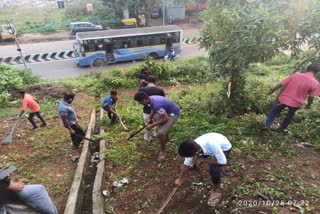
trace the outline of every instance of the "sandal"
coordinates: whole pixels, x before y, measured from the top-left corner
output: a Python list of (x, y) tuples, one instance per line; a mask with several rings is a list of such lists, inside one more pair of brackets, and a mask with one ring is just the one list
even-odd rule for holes
[(164, 153), (160, 153), (158, 157), (158, 161), (160, 162), (164, 160), (165, 160), (166, 156)]
[(215, 207), (219, 202), (221, 198), (221, 193), (211, 193), (210, 197), (208, 201), (208, 206)]

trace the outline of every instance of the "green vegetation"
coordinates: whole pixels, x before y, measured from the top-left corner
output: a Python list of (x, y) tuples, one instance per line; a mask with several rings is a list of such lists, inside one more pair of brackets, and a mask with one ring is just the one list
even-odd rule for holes
[(25, 88), (25, 87), (36, 83), (39, 81), (39, 77), (33, 75), (30, 71), (26, 70), (21, 70), (5, 65), (1, 64), (0, 67), (0, 74), (1, 72), (0, 79), (0, 107), (5, 107), (9, 105), (11, 100), (11, 97), (10, 92), (16, 90), (20, 89), (20, 90)]
[[(306, 198), (310, 200), (319, 197), (319, 186), (305, 182), (300, 178), (302, 174), (292, 161), (297, 161), (302, 153), (301, 149), (293, 145), (297, 142), (307, 141), (319, 149), (320, 145), (319, 135), (317, 131), (320, 123), (318, 109), (320, 105), (319, 100), (315, 101), (310, 111), (302, 110), (298, 111), (295, 118), (289, 128), (293, 135), (284, 135), (274, 130), (265, 132), (261, 130), (274, 97), (269, 97), (266, 92), (284, 77), (292, 72), (296, 61), (285, 55), (278, 55), (265, 63), (251, 64), (245, 74), (245, 83), (244, 91), (246, 99), (242, 103), (245, 112), (230, 118), (226, 111), (226, 78), (215, 76), (210, 70), (210, 65), (206, 58), (197, 58), (190, 60), (181, 60), (170, 63), (159, 63), (148, 58), (144, 64), (135, 65), (126, 69), (117, 68), (110, 72), (102, 72), (94, 73), (78, 78), (57, 83), (103, 98), (114, 88), (120, 91), (120, 97), (117, 110), (131, 133), (143, 127), (141, 106), (131, 98), (138, 85), (138, 74), (142, 67), (147, 67), (153, 70), (155, 76), (159, 79), (158, 84), (166, 88), (167, 96), (181, 107), (181, 115), (178, 122), (172, 129), (169, 152), (175, 153), (181, 141), (189, 138), (193, 138), (207, 132), (220, 132), (227, 136), (233, 144), (232, 161), (228, 170), (240, 180), (234, 187), (232, 181), (227, 178), (225, 183), (227, 187), (233, 186), (230, 192), (233, 204), (237, 199), (254, 198), (262, 198), (266, 200), (272, 200)], [(146, 176), (144, 171), (135, 172), (139, 164), (157, 154), (158, 146), (155, 142), (149, 143), (143, 142), (141, 134), (126, 142), (129, 133), (123, 131), (119, 123), (109, 127), (109, 119), (105, 116), (98, 124), (108, 130), (103, 137), (108, 143), (107, 157), (110, 168), (117, 169), (110, 179), (115, 180), (124, 176), (130, 179), (137, 176)], [(27, 156), (23, 154), (12, 154), (8, 156), (7, 162), (26, 161), (31, 156), (33, 160), (47, 162), (56, 150), (60, 149), (61, 145), (54, 143), (48, 145), (45, 140), (48, 136), (65, 140), (69, 137), (66, 133), (62, 135), (50, 130), (46, 130), (27, 139), (28, 141), (39, 140), (38, 144), (32, 146), (33, 149), (49, 149), (50, 153), (33, 152)], [(41, 104), (49, 115), (54, 115), (56, 106), (55, 99)], [(29, 180), (42, 182), (44, 178), (35, 178), (34, 173), (38, 167), (29, 170), (25, 170), (23, 176)], [(141, 199), (138, 206), (142, 209), (149, 209), (153, 202), (149, 200)], [(145, 191), (147, 187), (142, 187), (133, 191), (141, 192)], [(58, 187), (50, 186), (54, 191), (58, 191)], [(252, 173), (247, 177), (243, 172)], [(15, 83), (7, 85), (21, 86)], [(313, 208), (307, 207), (302, 208), (308, 210)], [(272, 212), (278, 212), (275, 207)], [(273, 128), (277, 127), (276, 123)]]

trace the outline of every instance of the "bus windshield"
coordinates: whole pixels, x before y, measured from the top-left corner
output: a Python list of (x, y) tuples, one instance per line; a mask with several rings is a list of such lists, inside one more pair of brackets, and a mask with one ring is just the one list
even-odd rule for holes
[(107, 64), (125, 61), (141, 60), (145, 57), (161, 58), (165, 56), (167, 52), (174, 50), (176, 54), (181, 52), (180, 44), (182, 37), (182, 30), (178, 27), (174, 25), (170, 25), (168, 26), (163, 26), (139, 28), (106, 30), (104, 31), (82, 32), (78, 32), (76, 35), (76, 40), (74, 43), (74, 48), (76, 61), (79, 66), (100, 66)]

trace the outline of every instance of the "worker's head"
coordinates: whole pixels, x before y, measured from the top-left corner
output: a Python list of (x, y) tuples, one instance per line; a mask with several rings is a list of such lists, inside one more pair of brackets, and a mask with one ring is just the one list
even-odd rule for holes
[(117, 100), (118, 96), (118, 94), (117, 90), (111, 90), (110, 94), (113, 100)]
[(70, 104), (72, 103), (75, 95), (74, 93), (64, 93), (64, 101)]
[(147, 105), (149, 102), (149, 97), (145, 92), (139, 91), (135, 94), (134, 99), (134, 100), (141, 104), (142, 105)]
[(155, 84), (156, 80), (157, 79), (153, 76), (148, 76), (146, 80), (148, 83), (152, 83)]
[(179, 155), (183, 157), (192, 157), (200, 153), (201, 151), (201, 147), (195, 141), (188, 139), (190, 140), (186, 140), (181, 143), (178, 150)]
[(23, 90), (19, 90), (21, 91), (17, 91), (17, 93), (19, 97), (19, 98), (23, 98), (26, 92)]
[(317, 73), (320, 71), (320, 64), (312, 64), (307, 67), (307, 71), (311, 71), (316, 74)]

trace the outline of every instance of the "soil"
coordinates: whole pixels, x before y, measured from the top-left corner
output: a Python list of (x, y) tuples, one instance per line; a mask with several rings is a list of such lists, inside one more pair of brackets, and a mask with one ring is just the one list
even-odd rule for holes
[[(165, 209), (163, 213), (185, 213), (189, 214), (232, 213), (254, 214), (259, 213), (271, 213), (273, 207), (269, 205), (249, 206), (249, 201), (274, 201), (268, 195), (261, 193), (240, 196), (232, 191), (243, 184), (254, 184), (262, 181), (269, 172), (282, 174), (287, 168), (293, 172), (292, 177), (293, 181), (287, 181), (294, 186), (290, 187), (291, 200), (306, 201), (308, 205), (296, 206), (290, 205), (276, 206), (280, 213), (300, 212), (300, 208), (312, 207), (313, 210), (305, 213), (320, 213), (319, 197), (309, 195), (305, 196), (297, 190), (296, 186), (302, 184), (306, 187), (317, 189), (320, 185), (319, 152), (311, 148), (299, 148), (299, 154), (295, 156), (283, 156), (280, 152), (274, 151), (268, 160), (260, 160), (248, 155), (233, 151), (229, 160), (229, 165), (223, 168), (221, 188), (222, 199), (215, 209), (207, 206), (207, 202), (211, 188), (210, 177), (205, 169), (197, 170), (191, 170), (185, 178), (184, 183), (177, 191)], [(70, 160), (80, 154), (80, 150), (73, 150), (70, 144), (68, 132), (62, 127), (59, 116), (55, 113), (43, 115), (48, 123), (47, 127), (38, 129), (30, 132), (31, 125), (27, 123), (26, 117), (19, 123), (14, 135), (13, 142), (0, 147), (1, 154), (0, 159), (2, 166), (14, 163), (19, 170), (14, 174), (14, 179), (21, 179), (28, 183), (40, 183), (44, 185), (61, 213), (63, 212), (77, 163)], [(174, 182), (178, 175), (182, 159), (176, 153), (174, 148), (169, 149), (167, 160), (158, 164), (157, 160), (159, 147), (156, 139), (149, 143), (144, 143), (142, 132), (128, 143), (134, 142), (143, 153), (143, 157), (137, 166), (126, 173), (130, 183), (120, 188), (112, 188), (113, 178), (122, 173), (123, 168), (106, 165), (107, 171), (106, 187), (112, 193), (107, 202), (107, 210), (111, 213), (121, 214), (126, 213), (156, 213), (174, 187)], [(77, 93), (73, 106), (82, 117), (81, 126), (86, 127), (92, 108), (88, 107), (88, 103), (95, 103), (93, 98), (83, 93)], [(40, 99), (48, 100), (58, 97), (66, 88), (48, 85), (30, 87), (27, 91)], [(0, 122), (4, 125), (0, 128), (1, 136), (7, 136), (15, 118), (1, 118)], [(269, 143), (268, 132), (260, 136), (256, 136), (257, 142), (265, 145)], [(166, 92), (177, 89), (177, 87), (165, 88)], [(132, 96), (135, 91), (128, 91), (123, 93)], [(292, 150), (297, 148), (294, 141), (292, 143)], [(234, 165), (240, 166), (238, 170), (232, 169)], [(290, 201), (285, 195), (282, 200)], [(120, 100), (122, 104), (126, 100)]]
[[(62, 126), (60, 118), (57, 112), (47, 112), (43, 110), (42, 114), (48, 125), (45, 127), (31, 131), (31, 126), (26, 117), (22, 117), (15, 130), (13, 140), (10, 144), (0, 146), (1, 153), (0, 158), (1, 167), (13, 164), (19, 169), (13, 175), (13, 179), (19, 179), (28, 184), (35, 183), (43, 184), (46, 188), (57, 207), (60, 213), (63, 213), (73, 178), (74, 173), (77, 166), (77, 161), (71, 161), (75, 158), (80, 155), (80, 150), (73, 149), (69, 135), (67, 130)], [(68, 91), (67, 89), (59, 86), (48, 85), (36, 86), (27, 89), (27, 92), (36, 97), (38, 101), (54, 101), (58, 106), (58, 100), (63, 96), (63, 92)], [(95, 103), (93, 98), (83, 93), (77, 93), (73, 105), (77, 112), (82, 117), (79, 123), (85, 129), (89, 121), (93, 106), (88, 106), (88, 103)], [(16, 118), (0, 118), (1, 126), (0, 131), (0, 135), (3, 140), (10, 132), (13, 124)], [(40, 122), (36, 117), (35, 121), (39, 126)], [(16, 109), (17, 115), (20, 109)]]
[[(303, 208), (305, 213), (320, 213), (319, 196), (310, 194), (306, 195), (298, 191), (299, 185), (319, 191), (320, 182), (319, 178), (320, 174), (319, 159), (319, 152), (312, 148), (298, 148), (294, 139), (288, 150), (298, 150), (298, 156), (286, 156), (275, 150), (268, 160), (260, 160), (249, 155), (243, 156), (241, 153), (234, 151), (231, 155), (228, 166), (223, 167), (220, 191), (222, 194), (222, 198), (219, 204), (214, 208), (208, 207), (207, 202), (212, 187), (209, 174), (205, 168), (194, 170), (190, 170), (186, 176), (183, 184), (177, 191), (166, 207), (163, 213), (173, 214), (177, 213), (190, 214), (223, 213), (227, 214), (232, 213), (240, 214), (273, 213), (273, 209), (276, 207), (279, 213), (285, 214), (290, 213), (300, 213)], [(124, 169), (110, 165), (106, 166), (108, 174), (106, 181), (106, 188), (112, 193), (107, 200), (107, 207), (108, 213), (124, 214), (139, 213), (143, 214), (156, 213), (162, 205), (175, 186), (174, 183), (178, 177), (183, 158), (179, 157), (172, 147), (165, 162), (157, 162), (159, 146), (156, 140), (148, 143), (143, 140), (143, 134), (139, 133), (131, 143), (136, 143), (140, 151), (143, 151), (143, 158), (135, 168), (125, 173), (130, 183), (120, 188), (114, 188), (112, 185), (114, 178), (119, 178)], [(233, 193), (234, 189), (244, 184), (266, 183), (266, 175), (270, 173), (280, 174), (285, 173), (287, 169), (293, 172), (291, 182), (288, 177), (287, 185), (291, 185), (289, 192), (292, 198), (285, 195), (281, 197), (285, 205), (280, 205), (280, 201), (272, 199), (269, 195), (257, 192), (251, 195), (244, 195), (240, 196), (236, 193)], [(267, 132), (259, 136), (255, 136), (256, 141), (264, 145), (270, 144)], [(238, 165), (240, 169), (236, 170), (232, 169), (230, 163)], [(261, 201), (259, 205), (253, 205), (251, 204)], [(175, 88), (167, 88), (166, 92)], [(133, 92), (126, 92), (132, 96)], [(272, 187), (272, 180), (268, 183)], [(300, 204), (293, 204), (298, 201)]]
[[(263, 195), (249, 195), (246, 197), (238, 197), (232, 193), (233, 189), (250, 179), (252, 183), (259, 181), (263, 176), (264, 172), (269, 166), (273, 166), (280, 162), (289, 163), (294, 166), (294, 178), (301, 178), (300, 182), (311, 185), (320, 185), (320, 181), (311, 178), (310, 175), (314, 178), (320, 177), (319, 160), (319, 153), (311, 149), (305, 148), (302, 152), (301, 157), (308, 157), (303, 160), (296, 157), (288, 158), (284, 160), (279, 153), (271, 160), (267, 162), (263, 162), (248, 158), (238, 157), (231, 157), (229, 161), (240, 163), (244, 169), (236, 173), (231, 170), (228, 166), (223, 169), (221, 187), (222, 199), (216, 208), (207, 207), (207, 203), (211, 188), (211, 183), (209, 173), (203, 168), (200, 170), (191, 170), (185, 177), (184, 184), (179, 188), (174, 196), (168, 204), (163, 213), (186, 213), (190, 214), (231, 213), (255, 214), (260, 212), (263, 213), (271, 213), (272, 205), (249, 206), (250, 201), (265, 201), (263, 202), (272, 201), (277, 202)], [(116, 189), (112, 192), (111, 197), (108, 202), (109, 206), (113, 208), (114, 213), (156, 213), (160, 208), (174, 187), (174, 182), (178, 177), (182, 158), (171, 152), (165, 162), (160, 164), (157, 161), (158, 144), (154, 141), (146, 146), (141, 136), (140, 141), (139, 148), (144, 151), (144, 155), (143, 159), (135, 169), (129, 174), (130, 182), (126, 187)], [(302, 197), (298, 192), (292, 201), (308, 201), (308, 206), (314, 208), (313, 212), (307, 213), (320, 213), (319, 198), (314, 197), (310, 198)], [(284, 214), (295, 212), (299, 212), (299, 208), (294, 206), (278, 206), (279, 212)], [(120, 169), (111, 169), (111, 174), (115, 175)], [(110, 190), (113, 181), (106, 180)], [(305, 167), (305, 162), (309, 162), (311, 164)], [(203, 183), (199, 186), (194, 184), (196, 183)], [(284, 201), (290, 201), (287, 197)], [(294, 193), (294, 188), (291, 189)]]

